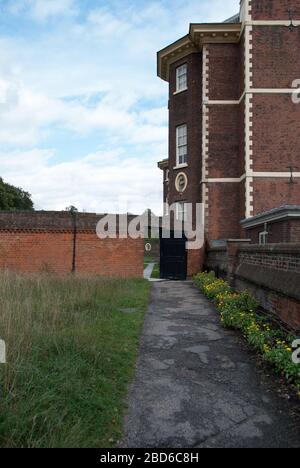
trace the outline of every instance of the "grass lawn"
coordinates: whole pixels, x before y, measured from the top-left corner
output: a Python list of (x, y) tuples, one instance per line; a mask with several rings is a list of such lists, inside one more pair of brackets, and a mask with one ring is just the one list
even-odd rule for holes
[(151, 277), (153, 279), (159, 279), (160, 277), (160, 267), (159, 263), (155, 263), (154, 269), (153, 269)]
[(0, 274), (0, 338), (6, 340), (8, 365), (0, 365), (0, 447), (78, 447), (107, 448), (115, 446), (122, 436), (122, 423), (125, 406), (124, 399), (133, 376), (144, 313), (148, 303), (150, 284), (143, 280), (121, 280), (94, 278), (56, 278), (48, 276), (26, 277), (9, 274)]

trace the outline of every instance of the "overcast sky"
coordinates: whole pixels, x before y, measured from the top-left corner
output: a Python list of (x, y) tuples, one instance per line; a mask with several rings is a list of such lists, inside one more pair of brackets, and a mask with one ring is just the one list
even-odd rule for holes
[(149, 207), (157, 213), (161, 213), (162, 197), (162, 174), (157, 168), (157, 161), (167, 157), (167, 84), (156, 77), (156, 52), (187, 33), (189, 22), (221, 21), (238, 12), (239, 0), (167, 0), (155, 1), (133, 0), (0, 0), (0, 176), (9, 182), (22, 187), (31, 193), (37, 209), (51, 209), (60, 210), (72, 204), (82, 210), (104, 212), (128, 211), (138, 213)]

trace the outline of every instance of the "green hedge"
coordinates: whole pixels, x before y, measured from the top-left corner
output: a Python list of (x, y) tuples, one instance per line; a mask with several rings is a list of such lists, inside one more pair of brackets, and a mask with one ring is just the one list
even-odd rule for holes
[(292, 356), (293, 350), (292, 345), (296, 338), (295, 336), (289, 335), (274, 325), (265, 317), (258, 313), (258, 304), (252, 295), (247, 291), (238, 293), (233, 290), (226, 281), (216, 278), (214, 273), (201, 273), (194, 277), (194, 285), (208, 298), (214, 300), (217, 308), (220, 313), (222, 323), (225, 327), (241, 331), (248, 342), (253, 348), (263, 355), (264, 359), (273, 365), (278, 372), (285, 377), (288, 382), (296, 386), (299, 398), (300, 396), (300, 365), (293, 363)]

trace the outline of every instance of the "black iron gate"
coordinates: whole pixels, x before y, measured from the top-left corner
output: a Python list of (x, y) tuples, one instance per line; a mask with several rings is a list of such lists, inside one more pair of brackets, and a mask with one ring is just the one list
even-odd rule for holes
[(176, 238), (174, 232), (171, 232), (170, 238), (164, 239), (161, 231), (160, 246), (160, 275), (162, 279), (182, 280), (186, 280), (187, 274), (187, 262), (186, 239), (184, 235), (182, 238)]

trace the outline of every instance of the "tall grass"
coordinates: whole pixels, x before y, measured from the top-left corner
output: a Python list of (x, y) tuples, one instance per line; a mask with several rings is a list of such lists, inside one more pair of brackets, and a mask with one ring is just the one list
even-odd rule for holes
[(7, 365), (0, 365), (0, 447), (110, 447), (115, 445), (120, 437), (126, 391), (133, 374), (143, 316), (149, 298), (149, 284), (141, 280), (121, 280), (94, 278), (58, 278), (45, 275), (28, 277), (3, 272), (0, 276), (0, 338), (5, 340), (7, 347)]

